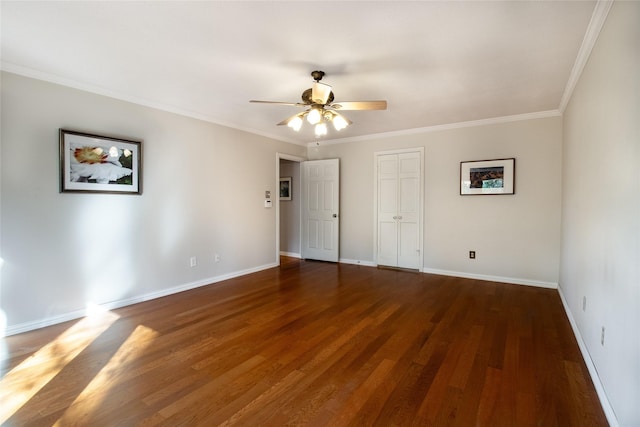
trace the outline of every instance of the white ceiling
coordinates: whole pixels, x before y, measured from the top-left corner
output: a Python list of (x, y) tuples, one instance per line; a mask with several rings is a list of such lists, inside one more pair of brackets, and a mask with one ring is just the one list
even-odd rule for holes
[(1, 2), (2, 69), (200, 118), (290, 142), (305, 143), (315, 141), (309, 126), (298, 133), (275, 124), (301, 110), (295, 107), (249, 104), (250, 99), (298, 102), (302, 91), (312, 86), (311, 71), (318, 69), (327, 72), (323, 82), (332, 85), (337, 101), (387, 99), (387, 111), (351, 111), (343, 113), (355, 123), (339, 133), (331, 129), (325, 139), (338, 139), (530, 113), (557, 111), (594, 11), (596, 1), (481, 1), (459, 2), (411, 1), (297, 1), (121, 2)]

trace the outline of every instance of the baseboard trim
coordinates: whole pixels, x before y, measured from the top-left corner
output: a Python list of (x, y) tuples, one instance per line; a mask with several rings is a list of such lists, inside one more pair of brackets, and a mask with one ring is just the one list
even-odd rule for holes
[(599, 377), (597, 370), (575, 320), (572, 314), (561, 287), (558, 287), (558, 291), (566, 314), (571, 326), (575, 337), (592, 380), (605, 415), (611, 427), (619, 427), (619, 424), (613, 408), (610, 403), (603, 385)]
[(290, 252), (280, 251), (279, 255), (281, 256), (285, 256), (295, 258), (301, 259), (301, 255), (300, 253), (296, 253)]
[[(248, 269), (194, 281), (170, 288), (157, 291), (130, 298), (99, 304), (98, 306), (106, 310), (111, 310), (163, 297), (182, 292), (204, 286), (210, 285), (227, 280), (278, 266), (278, 263), (272, 263)], [(4, 332), (0, 331), (0, 337), (9, 336), (18, 334), (69, 321), (85, 317), (87, 313), (86, 309), (81, 309), (37, 321), (31, 322), (26, 322), (14, 325), (8, 326)]]
[(340, 263), (356, 265), (359, 265), (371, 267), (375, 267), (378, 265), (370, 261), (357, 260), (351, 259), (340, 258), (339, 261)]
[(432, 274), (450, 276), (473, 279), (487, 281), (505, 283), (529, 286), (539, 287), (553, 289), (557, 289), (559, 284), (552, 282), (548, 282), (517, 278), (487, 275), (452, 271), (428, 268), (423, 268), (422, 272)]

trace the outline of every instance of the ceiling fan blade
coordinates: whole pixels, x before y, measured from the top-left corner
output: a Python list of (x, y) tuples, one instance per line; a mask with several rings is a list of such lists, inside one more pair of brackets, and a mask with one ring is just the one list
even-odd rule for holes
[(378, 100), (376, 101), (350, 101), (334, 103), (329, 106), (337, 110), (386, 110), (387, 106), (387, 102), (383, 100)]
[(248, 102), (253, 103), (272, 104), (290, 106), (304, 107), (308, 107), (308, 105), (303, 103), (280, 102), (276, 101), (269, 101), (255, 100), (251, 100)]
[(312, 102), (318, 104), (322, 104), (322, 105), (326, 104), (328, 100), (331, 93), (331, 86), (320, 82), (314, 82), (312, 89), (312, 94), (311, 98)]

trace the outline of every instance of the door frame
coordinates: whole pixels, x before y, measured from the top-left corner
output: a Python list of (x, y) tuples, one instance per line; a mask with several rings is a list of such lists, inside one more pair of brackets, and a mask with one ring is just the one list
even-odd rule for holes
[[(275, 182), (274, 186), (275, 202), (276, 239), (275, 252), (275, 261), (276, 265), (280, 266), (280, 194), (279, 190), (280, 182), (280, 160), (287, 160), (297, 162), (301, 169), (301, 163), (308, 159), (284, 153), (276, 152)], [(302, 250), (302, 203), (298, 213), (300, 220), (300, 226), (299, 235), (300, 239), (299, 246)], [(301, 193), (303, 189), (301, 186)]]
[(425, 199), (424, 190), (425, 166), (424, 157), (424, 147), (411, 148), (394, 150), (377, 151), (373, 153), (374, 172), (373, 175), (374, 200), (373, 205), (373, 259), (374, 265), (378, 266), (378, 160), (378, 155), (398, 154), (416, 152), (420, 152), (420, 175), (419, 182), (420, 188), (419, 192), (420, 196), (419, 204), (420, 208), (419, 217), (419, 247), (421, 259), (420, 271), (424, 270), (424, 203)]

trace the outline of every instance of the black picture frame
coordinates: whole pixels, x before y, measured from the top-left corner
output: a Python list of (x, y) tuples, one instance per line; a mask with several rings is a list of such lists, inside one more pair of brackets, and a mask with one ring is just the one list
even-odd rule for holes
[(460, 195), (511, 195), (515, 194), (515, 158), (468, 161), (460, 162)]
[(142, 195), (142, 141), (88, 133), (65, 129), (59, 129), (60, 185), (60, 193), (97, 193)]
[(279, 194), (279, 200), (290, 201), (292, 200), (292, 177), (280, 177)]

